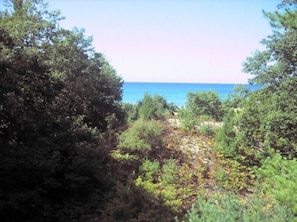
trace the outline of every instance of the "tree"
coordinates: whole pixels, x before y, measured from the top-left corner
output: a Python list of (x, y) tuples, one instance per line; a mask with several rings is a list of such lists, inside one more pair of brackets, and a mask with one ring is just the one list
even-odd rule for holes
[(153, 96), (149, 95), (150, 94), (145, 94), (143, 99), (138, 103), (138, 114), (140, 118), (147, 119), (147, 120), (152, 119), (156, 119), (160, 118), (166, 114), (172, 113), (176, 111), (177, 107), (176, 106), (172, 104), (168, 104), (165, 98), (157, 94)]
[(280, 150), (283, 155), (297, 156), (297, 141), (295, 136), (297, 132), (297, 117), (296, 113), (297, 99), (297, 72), (296, 68), (297, 62), (297, 18), (296, 3), (295, 1), (290, 4), (283, 3), (280, 7), (279, 12), (269, 13), (265, 13), (266, 17), (268, 18), (273, 29), (273, 34), (266, 39), (262, 40), (262, 44), (266, 46), (265, 50), (256, 52), (253, 56), (248, 57), (244, 65), (244, 71), (255, 76), (249, 81), (254, 84), (262, 84), (266, 86), (251, 98), (247, 104), (243, 112), (240, 130), (245, 132), (244, 136), (249, 145), (256, 147), (266, 153), (270, 148)]
[(90, 48), (90, 40), (83, 37), (83, 32), (75, 30), (71, 31), (64, 30), (58, 27), (57, 22), (60, 18), (59, 12), (48, 12), (42, 1), (32, 0), (25, 1), (12, 1), (14, 8), (11, 12), (7, 10), (0, 13), (0, 143), (0, 216), (2, 221), (52, 221), (89, 220), (101, 205), (104, 194), (111, 186), (111, 181), (106, 174), (108, 157), (105, 141), (101, 134), (116, 126), (121, 117), (120, 103), (122, 81), (101, 54), (94, 53)]
[(244, 103), (251, 92), (250, 92), (249, 88), (243, 85), (237, 85), (234, 87), (234, 91), (232, 94), (228, 94), (228, 95), (226, 99), (223, 103), (224, 109), (226, 111), (228, 111), (228, 109), (241, 109), (244, 107)]
[(222, 105), (221, 101), (217, 92), (212, 91), (208, 91), (206, 92), (201, 92), (191, 93), (193, 92), (188, 93), (187, 98), (188, 96), (186, 107), (187, 109), (191, 110), (192, 113), (197, 116), (204, 115), (214, 118), (216, 120), (221, 120), (223, 115)]
[(281, 203), (281, 205), (286, 206), (296, 217), (297, 211), (297, 205), (296, 201), (297, 195), (295, 191), (295, 187), (297, 186), (297, 160), (296, 158), (289, 160), (282, 157), (279, 153), (275, 153), (271, 158), (267, 158), (263, 163), (263, 164), (259, 169), (259, 181), (264, 192), (269, 194)]
[(162, 137), (163, 129), (162, 125), (158, 121), (154, 120), (149, 120), (139, 119), (132, 124), (129, 128), (120, 135), (119, 139), (119, 143), (118, 147), (124, 151), (133, 152), (137, 154), (141, 157), (147, 157), (151, 151), (153, 151), (161, 147), (163, 143)]

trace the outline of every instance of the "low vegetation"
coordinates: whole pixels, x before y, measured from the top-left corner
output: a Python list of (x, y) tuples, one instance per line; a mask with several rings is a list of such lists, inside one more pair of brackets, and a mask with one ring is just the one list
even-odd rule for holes
[(103, 55), (92, 50), (90, 39), (84, 36), (83, 31), (75, 29), (71, 31), (60, 28), (57, 22), (61, 18), (58, 12), (49, 12), (41, 1), (29, 0), (24, 1), (11, 1), (11, 7), (0, 13), (0, 117), (0, 217), (2, 221), (181, 221), (297, 221), (296, 189), (297, 185), (297, 140), (296, 45), (297, 41), (296, 24), (296, 1), (286, 1), (279, 6), (281, 10), (277, 13), (265, 13), (274, 29), (273, 35), (263, 41), (266, 50), (257, 52), (244, 63), (244, 70), (254, 76), (250, 82), (264, 86), (254, 93), (239, 85), (223, 102), (214, 91), (189, 93), (185, 107), (178, 107), (167, 102), (161, 95), (147, 95), (135, 105), (121, 103), (122, 81)]

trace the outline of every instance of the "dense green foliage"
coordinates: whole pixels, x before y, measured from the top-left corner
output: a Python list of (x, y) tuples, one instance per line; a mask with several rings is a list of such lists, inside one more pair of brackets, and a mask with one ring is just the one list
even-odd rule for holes
[[(162, 167), (160, 167), (160, 163), (156, 160), (155, 161), (145, 160), (138, 170), (140, 170), (140, 174), (135, 181), (135, 184), (142, 187), (154, 196), (158, 196), (162, 197), (165, 201), (165, 205), (169, 206), (175, 210), (178, 210), (182, 205), (182, 200), (181, 196), (182, 190), (178, 186), (180, 181), (178, 169), (178, 166), (175, 160), (170, 159), (164, 163)], [(182, 195), (186, 195), (185, 193)]]
[(122, 81), (103, 55), (94, 51), (91, 39), (84, 36), (83, 30), (75, 29), (71, 31), (60, 28), (58, 22), (62, 18), (58, 12), (49, 12), (45, 4), (38, 0), (12, 0), (6, 11), (0, 13), (0, 221), (174, 221), (225, 221), (296, 221), (297, 210), (296, 199), (297, 116), (296, 111), (297, 91), (296, 62), (297, 22), (296, 1), (286, 1), (281, 4), (278, 13), (265, 13), (274, 30), (273, 34), (262, 42), (266, 49), (248, 58), (244, 64), (244, 70), (254, 75), (251, 83), (265, 85), (260, 90), (253, 92), (242, 86), (236, 87), (234, 93), (222, 102), (216, 92), (189, 92), (186, 106), (179, 109), (173, 104), (169, 104), (162, 96), (145, 94), (143, 99), (135, 105), (121, 103)]
[(115, 127), (119, 121), (121, 114), (119, 103), (121, 99), (121, 80), (102, 55), (96, 53), (91, 50), (90, 40), (85, 38), (82, 31), (70, 31), (59, 28), (58, 23), (60, 17), (58, 12), (48, 12), (45, 5), (39, 1), (12, 1), (14, 9), (1, 12), (0, 17), (0, 116), (1, 120), (0, 125), (0, 216), (2, 221), (54, 221), (85, 220), (97, 211), (102, 203), (102, 196), (110, 187), (110, 182), (104, 171), (104, 165), (109, 156), (104, 148), (106, 143), (101, 135)]
[(205, 121), (221, 121), (223, 117), (224, 111), (222, 102), (217, 92), (211, 91), (204, 92), (197, 92), (195, 93), (189, 92), (187, 96), (187, 101), (185, 107), (181, 107), (178, 111), (178, 118), (179, 116), (181, 126), (184, 131), (193, 133), (198, 132), (211, 136), (215, 135), (214, 134), (215, 128), (207, 123), (205, 125)]
[[(196, 191), (197, 201), (181, 220), (189, 221), (296, 221), (296, 177), (295, 173), (297, 148), (296, 131), (297, 116), (296, 111), (297, 91), (296, 62), (297, 22), (296, 1), (288, 1), (281, 4), (278, 12), (272, 13), (265, 13), (273, 28), (273, 34), (262, 42), (267, 49), (259, 51), (247, 59), (243, 66), (245, 71), (254, 75), (250, 83), (263, 85), (262, 89), (252, 92), (241, 86), (236, 87), (234, 94), (229, 95), (225, 101), (221, 101), (215, 92), (205, 92), (189, 93), (186, 108), (179, 108), (178, 117), (180, 122), (173, 127), (180, 128), (186, 133), (190, 132), (192, 136), (190, 140), (194, 140), (195, 136), (203, 138), (211, 143), (213, 134), (216, 134), (216, 141), (211, 159), (215, 161), (210, 164), (205, 157), (199, 162), (199, 154), (203, 156), (200, 145), (184, 144), (187, 140), (182, 133), (181, 138), (177, 139), (170, 134), (169, 147), (180, 146), (191, 151), (184, 150), (183, 156), (179, 156), (179, 161), (174, 160), (174, 164), (168, 160), (145, 159), (138, 169), (138, 175), (135, 180), (136, 185), (143, 188), (153, 195), (162, 197), (167, 205), (177, 210), (186, 204), (190, 194)], [(209, 120), (224, 121), (218, 132), (207, 128)], [(190, 159), (201, 167), (201, 171), (186, 164)], [(145, 109), (148, 114), (153, 104), (152, 100), (148, 100)], [(198, 191), (189, 185), (189, 181), (196, 184)], [(194, 158), (198, 151), (198, 160)], [(209, 183), (213, 189), (209, 190)], [(207, 192), (207, 196), (200, 193)]]
[(123, 104), (123, 109), (125, 112), (127, 121), (132, 121), (136, 120), (140, 118), (148, 120), (156, 119), (160, 119), (164, 118), (164, 116), (171, 114), (172, 114), (178, 110), (178, 107), (172, 103), (168, 103), (165, 98), (157, 94), (152, 96), (151, 95), (146, 93), (143, 98), (143, 99), (139, 101), (136, 105), (130, 104), (129, 103)]
[[(297, 19), (296, 3), (291, 6), (284, 4), (278, 13), (265, 13), (273, 28), (273, 34), (266, 39), (262, 40), (262, 44), (267, 48), (262, 51), (257, 51), (253, 56), (248, 58), (244, 64), (244, 70), (255, 76), (250, 82), (258, 84), (264, 84), (267, 86), (252, 97), (248, 102), (243, 114), (240, 130), (245, 131), (246, 143), (250, 146), (254, 146), (262, 150), (262, 152), (268, 152), (270, 148), (278, 150), (284, 155), (289, 155), (293, 157), (297, 155), (296, 125), (297, 121), (296, 109), (297, 105), (296, 101), (297, 89), (297, 74), (296, 70), (297, 60), (297, 31), (296, 33)], [(262, 145), (259, 145), (258, 141), (262, 142)], [(249, 127), (245, 126), (249, 123)]]
[(283, 205), (288, 207), (296, 216), (297, 214), (297, 201), (296, 203), (297, 194), (295, 190), (297, 186), (297, 159), (295, 158), (291, 160), (282, 158), (281, 154), (276, 154), (271, 158), (267, 158), (263, 163), (263, 164), (259, 170), (259, 176), (263, 191), (271, 196), (277, 200)]
[(248, 98), (251, 93), (248, 88), (241, 85), (237, 85), (239, 86), (234, 87), (234, 91), (231, 95), (230, 93), (224, 102), (223, 101), (224, 113), (223, 120), (223, 124), (216, 136), (216, 142), (217, 140), (216, 148), (222, 151), (226, 157), (230, 157), (234, 159), (241, 158), (243, 157), (236, 155), (241, 154), (240, 147), (241, 142), (239, 138), (240, 131), (238, 129), (238, 124), (241, 117), (242, 111), (245, 106), (246, 101), (247, 102)]
[(216, 120), (221, 120), (223, 115), (222, 104), (222, 103), (219, 96), (217, 92), (212, 91), (208, 91), (206, 92), (201, 92), (191, 93), (193, 92), (188, 93), (187, 98), (188, 96), (186, 107), (188, 109), (196, 116), (206, 115)]
[(244, 222), (257, 221), (266, 222), (270, 221), (277, 222), (289, 222), (293, 220), (293, 216), (287, 212), (286, 208), (280, 205), (275, 205), (269, 206), (271, 200), (264, 200), (248, 197), (252, 199), (241, 200), (233, 194), (229, 193), (222, 195), (216, 195), (212, 196), (207, 199), (203, 195), (197, 199), (197, 203), (188, 211), (183, 221), (195, 222), (206, 221), (222, 221), (227, 222), (234, 221), (240, 221)]
[(136, 121), (135, 121), (132, 126), (122, 133), (119, 138), (119, 143), (118, 147), (124, 150), (128, 149), (128, 150), (136, 152), (139, 155), (143, 157), (147, 156), (152, 149), (157, 149), (161, 147), (162, 145), (162, 134), (163, 128), (161, 124), (154, 120), (146, 120), (140, 119)]
[(246, 100), (251, 93), (248, 87), (241, 85), (236, 85), (233, 90), (233, 93), (229, 94), (225, 100), (223, 101), (223, 105), (225, 112), (229, 111), (231, 109), (239, 110), (243, 108)]
[[(287, 1), (291, 4), (284, 2), (279, 5), (279, 11), (275, 12), (265, 13), (273, 29), (273, 34), (262, 41), (266, 49), (262, 51), (256, 51), (254, 55), (247, 58), (243, 66), (245, 71), (255, 76), (249, 81), (254, 84), (262, 84), (263, 88), (255, 92), (246, 94), (237, 102), (237, 96), (233, 96), (224, 104), (228, 108), (224, 118), (224, 123), (217, 136), (217, 143), (216, 147), (231, 161), (236, 161), (248, 168), (253, 167), (255, 174), (258, 178), (257, 185), (260, 190), (265, 197), (269, 198), (283, 206), (287, 207), (287, 212), (292, 212), (296, 217), (296, 197), (295, 193), (296, 181), (295, 170), (297, 151), (296, 128), (297, 118), (296, 107), (297, 83), (296, 69), (297, 31), (296, 33), (297, 21), (296, 1)], [(288, 221), (285, 217), (276, 221)]]
[(236, 97), (226, 103), (230, 108), (230, 104), (235, 108), (241, 108), (234, 110), (229, 110), (225, 117), (224, 126), (220, 135), (219, 144), (231, 154), (242, 155), (246, 157), (247, 164), (256, 165), (260, 164), (261, 159), (266, 158), (270, 153), (277, 149), (284, 156), (296, 157), (297, 150), (296, 139), (296, 124), (297, 120), (296, 109), (297, 104), (296, 81), (296, 42), (297, 38), (296, 25), (296, 3), (291, 6), (285, 3), (280, 6), (281, 10), (275, 13), (265, 13), (273, 28), (273, 34), (262, 41), (266, 49), (262, 51), (258, 51), (252, 56), (247, 58), (243, 66), (245, 71), (254, 75), (254, 79), (250, 79), (251, 83), (265, 85), (262, 89), (250, 94), (244, 93), (244, 103), (238, 103)]
[(187, 132), (192, 132), (196, 130), (195, 126), (196, 127), (198, 123), (198, 117), (195, 115), (194, 114), (191, 109), (185, 108), (183, 107), (179, 109), (178, 117), (179, 117), (182, 129)]

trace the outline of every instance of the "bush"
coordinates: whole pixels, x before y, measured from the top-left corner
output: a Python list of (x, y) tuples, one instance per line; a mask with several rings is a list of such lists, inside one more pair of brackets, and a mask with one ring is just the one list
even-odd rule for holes
[(158, 119), (167, 114), (171, 114), (177, 111), (177, 107), (173, 104), (168, 104), (165, 98), (157, 94), (158, 95), (150, 96), (149, 94), (145, 94), (143, 100), (141, 100), (138, 104), (138, 116), (141, 118), (149, 120), (152, 119)]
[(158, 172), (159, 168), (160, 168), (159, 163), (157, 160), (151, 161), (147, 159), (146, 159), (139, 168), (140, 173), (144, 174), (145, 176), (148, 180), (152, 180), (154, 175)]
[[(237, 198), (234, 194), (230, 193), (228, 194), (222, 194), (210, 196), (208, 199), (204, 196), (198, 197), (195, 205), (192, 205), (192, 208), (188, 210), (183, 221), (195, 222), (204, 221), (215, 221), (230, 222), (241, 221), (245, 222), (256, 221), (263, 221), (261, 222), (269, 221), (269, 222), (273, 221), (278, 222), (282, 221), (285, 222), (293, 221), (293, 215), (284, 207), (276, 203), (258, 198), (253, 197), (242, 200)], [(180, 221), (177, 218), (176, 221)]]
[(160, 123), (154, 120), (149, 120), (151, 121), (140, 119), (139, 119), (129, 128), (120, 135), (119, 140), (120, 141), (118, 147), (121, 149), (127, 150), (130, 152), (135, 152), (139, 154), (141, 156), (147, 156), (152, 149), (156, 149), (162, 146), (163, 140), (162, 142), (162, 137), (163, 127)]
[(200, 133), (209, 137), (212, 138), (215, 136), (217, 131), (218, 131), (217, 127), (213, 126), (212, 125), (207, 123), (204, 123), (200, 125), (199, 130)]
[(161, 174), (162, 179), (162, 183), (165, 185), (173, 184), (177, 184), (179, 180), (178, 175), (178, 166), (175, 160), (173, 159), (169, 159), (162, 167), (162, 176)]
[(135, 105), (128, 103), (123, 103), (122, 106), (123, 111), (125, 115), (125, 119), (128, 123), (129, 122), (137, 120), (138, 116), (138, 109), (137, 105)]
[(185, 108), (181, 108), (179, 111), (179, 117), (181, 124), (181, 129), (187, 132), (194, 132), (195, 130), (195, 128), (198, 123), (197, 118), (195, 117), (193, 112), (189, 109)]
[(214, 178), (222, 188), (238, 193), (239, 192), (243, 192), (249, 190), (254, 185), (255, 179), (255, 173), (253, 169), (249, 167), (243, 165), (238, 162), (238, 161), (226, 158), (223, 157), (225, 156), (219, 155), (219, 167), (215, 173)]
[(266, 159), (260, 169), (258, 170), (259, 174), (259, 180), (262, 185), (263, 192), (267, 193), (277, 200), (283, 205), (288, 207), (296, 216), (297, 214), (297, 195), (296, 191), (297, 183), (297, 158), (291, 160), (284, 158), (279, 154), (276, 154), (272, 157)]
[(116, 190), (115, 189), (116, 194), (114, 198), (110, 199), (106, 206), (102, 211), (101, 217), (99, 217), (97, 221), (104, 222), (124, 221), (143, 222), (154, 221), (171, 222), (173, 217), (178, 214), (165, 205), (158, 197), (154, 197), (147, 191), (152, 189), (145, 190), (142, 186), (150, 187), (150, 186), (154, 188), (154, 184), (147, 182), (143, 183), (139, 178), (139, 185), (135, 185), (128, 182), (127, 185), (118, 184)]
[(192, 113), (196, 116), (206, 115), (207, 116), (211, 117), (218, 121), (222, 119), (223, 115), (223, 110), (222, 103), (219, 96), (217, 92), (212, 91), (208, 91), (206, 92), (201, 92), (191, 93), (193, 92), (188, 93), (187, 97), (188, 97), (186, 105), (187, 109), (190, 109)]
[(226, 111), (228, 111), (230, 109), (234, 110), (235, 109), (241, 109), (244, 107), (244, 103), (245, 103), (250, 93), (251, 93), (249, 88), (243, 85), (236, 85), (233, 90), (234, 92), (228, 95), (226, 99), (223, 103), (224, 109)]
[(232, 109), (224, 116), (222, 128), (221, 127), (216, 135), (216, 148), (224, 153), (225, 156), (228, 157), (236, 159), (236, 155), (238, 155), (236, 152), (236, 134), (235, 117), (235, 113)]
[(177, 163), (174, 159), (170, 159), (164, 163), (161, 169), (158, 161), (154, 161), (146, 160), (143, 163), (139, 168), (140, 174), (135, 181), (135, 185), (144, 189), (153, 196), (157, 197), (162, 198), (165, 204), (166, 205), (177, 211), (179, 211), (182, 204), (182, 200), (180, 197), (185, 195), (182, 195), (183, 190), (178, 187), (180, 180), (179, 181), (178, 167)]

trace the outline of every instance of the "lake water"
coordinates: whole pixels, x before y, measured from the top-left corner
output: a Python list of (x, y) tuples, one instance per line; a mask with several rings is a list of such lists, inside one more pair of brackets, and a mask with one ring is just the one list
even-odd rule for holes
[[(135, 104), (143, 98), (145, 93), (152, 95), (152, 96), (156, 94), (163, 96), (169, 103), (172, 102), (178, 106), (184, 106), (187, 100), (187, 93), (189, 92), (208, 91), (212, 90), (217, 92), (222, 100), (226, 99), (228, 95), (233, 92), (235, 86), (241, 84), (216, 84), (194, 83), (159, 83), (137, 82), (125, 82), (123, 86), (123, 102)], [(243, 85), (249, 87), (252, 91), (260, 88), (260, 86), (248, 85)]]

